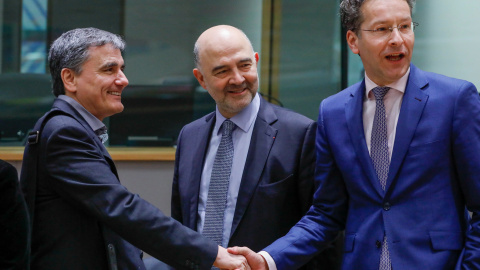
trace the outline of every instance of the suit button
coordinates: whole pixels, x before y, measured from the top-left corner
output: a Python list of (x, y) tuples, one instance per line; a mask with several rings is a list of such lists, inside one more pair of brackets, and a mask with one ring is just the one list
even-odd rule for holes
[(386, 202), (383, 207), (384, 210), (386, 211), (390, 210), (391, 206), (390, 203)]
[(375, 244), (376, 247), (379, 248), (381, 247), (381, 243), (378, 239)]

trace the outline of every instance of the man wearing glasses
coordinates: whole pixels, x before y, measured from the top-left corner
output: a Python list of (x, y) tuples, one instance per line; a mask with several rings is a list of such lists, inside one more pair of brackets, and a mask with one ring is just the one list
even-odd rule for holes
[[(323, 101), (320, 106), (316, 144), (317, 157), (316, 172), (317, 188), (312, 208), (287, 234), (257, 254), (245, 248), (232, 248), (231, 252), (245, 254), (253, 269), (296, 269), (324, 247), (341, 230), (345, 230), (343, 269), (402, 269), (480, 269), (480, 183), (477, 178), (480, 173), (480, 102), (478, 92), (472, 83), (420, 70), (411, 63), (414, 44), (414, 28), (417, 24), (412, 21), (413, 0), (343, 0), (340, 5), (341, 22), (348, 31), (346, 37), (350, 49), (361, 58), (365, 71), (364, 80)], [(474, 212), (471, 218), (467, 210)]]

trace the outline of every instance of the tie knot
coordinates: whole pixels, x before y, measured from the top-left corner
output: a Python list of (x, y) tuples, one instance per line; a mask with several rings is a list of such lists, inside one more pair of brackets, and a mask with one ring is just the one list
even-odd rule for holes
[(235, 124), (231, 121), (228, 119), (224, 121), (222, 125), (223, 129), (223, 131), (222, 135), (225, 136), (230, 136), (235, 126)]
[(102, 143), (104, 143), (108, 140), (108, 136), (107, 129), (104, 125), (103, 127), (96, 130), (95, 131), (96, 135), (98, 136)]
[(390, 87), (382, 87), (378, 86), (373, 89), (372, 90), (376, 99), (379, 100), (383, 100), (383, 99), (386, 94), (390, 89)]
[(96, 130), (95, 131), (96, 135), (102, 135), (106, 133), (107, 133), (107, 128), (104, 126)]

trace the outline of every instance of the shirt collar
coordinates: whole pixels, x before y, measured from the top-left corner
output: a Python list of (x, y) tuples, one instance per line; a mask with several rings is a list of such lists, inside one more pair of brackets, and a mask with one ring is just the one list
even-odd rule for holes
[(96, 131), (100, 129), (104, 129), (106, 128), (104, 124), (104, 123), (94, 116), (79, 103), (77, 101), (70, 97), (65, 95), (59, 95), (58, 98), (65, 101), (71, 105), (72, 105), (75, 110), (81, 115), (92, 129), (94, 131)]
[[(390, 84), (386, 85), (387, 86), (391, 88), (401, 92), (404, 93), (406, 88), (407, 83), (409, 74), (410, 72), (410, 67), (405, 74), (398, 80)], [(365, 72), (365, 81), (366, 93), (366, 97), (369, 97), (369, 94), (373, 88), (377, 87), (378, 85), (373, 82), (367, 75)]]
[[(260, 94), (256, 93), (254, 98), (253, 98), (251, 103), (241, 111), (230, 119), (236, 126), (246, 132), (252, 127), (258, 113), (260, 105), (260, 100), (259, 95)], [(221, 125), (226, 119), (219, 111), (217, 105), (216, 112), (216, 117), (215, 130), (219, 130)]]

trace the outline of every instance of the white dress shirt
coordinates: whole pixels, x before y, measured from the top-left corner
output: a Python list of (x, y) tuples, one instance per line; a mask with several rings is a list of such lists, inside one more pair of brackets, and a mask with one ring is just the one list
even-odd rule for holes
[[(397, 81), (386, 86), (391, 88), (384, 97), (384, 101), (386, 113), (389, 159), (391, 159), (394, 143), (396, 131), (396, 128), (400, 112), (402, 102), (408, 80), (410, 70), (409, 68), (405, 75)], [(374, 95), (371, 90), (377, 86), (365, 73), (365, 97), (363, 103), (363, 121), (365, 137), (368, 150), (370, 153), (371, 143), (371, 137), (376, 105), (376, 100)], [(277, 270), (275, 262), (271, 256), (266, 251), (260, 251), (259, 254), (264, 257), (268, 265), (269, 270)]]

